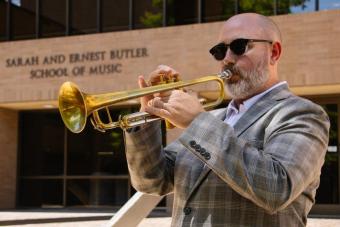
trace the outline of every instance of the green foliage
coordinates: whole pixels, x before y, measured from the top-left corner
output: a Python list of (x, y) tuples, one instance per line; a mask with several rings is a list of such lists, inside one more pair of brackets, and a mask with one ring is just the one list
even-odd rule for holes
[[(274, 0), (239, 0), (239, 4), (238, 8), (240, 13), (247, 12), (254, 12), (265, 15), (274, 15)], [(148, 27), (158, 27), (162, 26), (162, 21), (163, 15), (162, 10), (163, 4), (163, 0), (152, 0), (152, 12), (147, 10), (144, 14), (140, 19), (141, 23)], [(291, 13), (290, 7), (297, 6), (301, 6), (302, 10), (306, 7), (306, 3), (311, 0), (277, 0), (277, 14), (287, 14)], [(221, 0), (217, 3), (220, 5), (220, 15), (219, 15), (222, 20), (226, 19), (234, 14), (235, 8), (235, 0)], [(175, 2), (174, 0), (167, 0), (168, 9), (173, 9)], [(169, 25), (175, 24), (175, 18), (170, 16), (167, 20)], [(209, 1), (205, 0), (205, 5), (209, 8)], [(180, 0), (175, 3), (180, 4)]]
[(274, 2), (271, 0), (258, 0), (252, 1), (246, 0), (241, 0), (239, 3), (239, 8), (240, 12), (256, 12), (265, 15), (273, 15), (274, 9)]
[(152, 4), (153, 6), (161, 9), (163, 5), (163, 0), (152, 0)]
[(145, 11), (144, 16), (140, 17), (140, 19), (141, 23), (145, 25), (147, 27), (158, 27), (162, 26), (162, 21), (163, 15), (162, 10), (163, 4), (163, 0), (152, 0), (152, 5), (155, 12)]
[(119, 150), (122, 145), (121, 135), (121, 131), (116, 130), (112, 130), (109, 135), (110, 135), (111, 139), (111, 141), (110, 145), (112, 148), (112, 150)]
[(146, 11), (143, 17), (140, 18), (141, 23), (148, 27), (158, 27), (162, 26), (162, 13), (158, 12), (159, 13), (153, 13)]

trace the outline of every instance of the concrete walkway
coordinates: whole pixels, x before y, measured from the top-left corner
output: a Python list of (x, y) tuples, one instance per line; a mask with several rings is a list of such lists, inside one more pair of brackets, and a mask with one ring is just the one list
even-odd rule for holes
[[(49, 211), (41, 210), (35, 210), (19, 211), (16, 210), (12, 211), (0, 211), (0, 226), (27, 227), (94, 227), (103, 226), (112, 217), (113, 213), (106, 211), (95, 211), (91, 212), (87, 211), (61, 210), (53, 210)], [(170, 227), (171, 217), (156, 217), (162, 215), (160, 212), (152, 215), (153, 217), (144, 219), (137, 227), (148, 227), (152, 226), (163, 227)], [(309, 218), (308, 221), (307, 227), (340, 227), (340, 219), (329, 219)]]

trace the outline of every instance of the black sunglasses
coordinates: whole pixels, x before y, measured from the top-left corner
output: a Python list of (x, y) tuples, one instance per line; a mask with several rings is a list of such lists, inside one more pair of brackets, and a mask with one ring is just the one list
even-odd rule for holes
[(272, 41), (267, 40), (255, 39), (250, 39), (240, 38), (232, 41), (230, 44), (220, 43), (211, 48), (209, 51), (214, 57), (215, 59), (220, 61), (224, 59), (226, 55), (228, 48), (229, 47), (230, 49), (234, 54), (239, 56), (244, 54), (246, 50), (246, 48), (249, 42), (266, 42), (272, 44)]

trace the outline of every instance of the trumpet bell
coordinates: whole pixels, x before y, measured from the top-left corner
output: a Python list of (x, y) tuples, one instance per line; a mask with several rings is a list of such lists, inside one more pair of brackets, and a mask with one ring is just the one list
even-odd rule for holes
[(85, 98), (85, 94), (82, 93), (74, 83), (70, 82), (64, 82), (59, 91), (59, 96), (58, 100), (59, 104), (59, 110), (63, 121), (67, 128), (74, 133), (80, 133), (84, 129), (86, 124), (87, 112)]

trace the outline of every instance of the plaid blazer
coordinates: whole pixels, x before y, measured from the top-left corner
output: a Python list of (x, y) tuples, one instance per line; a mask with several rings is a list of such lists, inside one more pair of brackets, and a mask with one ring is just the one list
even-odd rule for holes
[(309, 101), (296, 96), (289, 92), (287, 85), (282, 85), (269, 92), (250, 108), (239, 120), (233, 128), (223, 122), (226, 110), (222, 109), (200, 114), (182, 134), (177, 140), (164, 148), (161, 144), (161, 133), (159, 124), (155, 123), (150, 124), (135, 132), (125, 133), (126, 143), (126, 155), (130, 174), (133, 186), (139, 191), (159, 195), (174, 193), (174, 201), (172, 226), (276, 226), (292, 227), (297, 226), (306, 226), (307, 215), (315, 201), (316, 190), (319, 185), (320, 174), (328, 144), (329, 119), (321, 107)]

